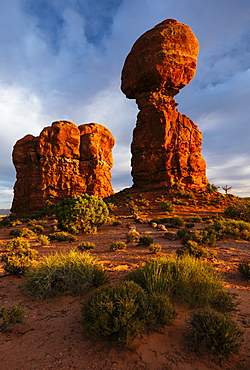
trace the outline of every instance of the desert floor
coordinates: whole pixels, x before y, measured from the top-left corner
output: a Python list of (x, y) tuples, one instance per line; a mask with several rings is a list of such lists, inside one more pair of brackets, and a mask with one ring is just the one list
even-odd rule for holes
[[(25, 324), (17, 324), (8, 332), (0, 333), (0, 370), (63, 369), (102, 369), (137, 370), (180, 369), (184, 370), (223, 369), (239, 369), (250, 370), (250, 287), (249, 282), (243, 279), (237, 268), (238, 263), (247, 258), (250, 259), (250, 242), (239, 240), (226, 239), (219, 242), (217, 249), (218, 255), (211, 262), (215, 268), (223, 272), (223, 278), (225, 287), (229, 292), (236, 293), (241, 302), (235, 317), (239, 327), (244, 331), (244, 342), (238, 355), (232, 355), (228, 357), (217, 356), (206, 353), (199, 355), (191, 351), (185, 337), (186, 320), (189, 316), (187, 308), (178, 305), (178, 316), (173, 325), (151, 334), (143, 334), (134, 340), (130, 349), (121, 349), (110, 343), (104, 342), (93, 342), (87, 335), (81, 320), (81, 305), (87, 297), (64, 296), (51, 300), (33, 300), (26, 296), (21, 287), (26, 277), (5, 276), (0, 265), (0, 305), (12, 305), (19, 301), (25, 310)], [(164, 237), (164, 232), (150, 226), (146, 221), (156, 217), (167, 217), (155, 200), (160, 195), (164, 194), (165, 199), (169, 198), (163, 191), (144, 192), (142, 197), (148, 199), (149, 203), (148, 207), (140, 207), (140, 216), (145, 223), (137, 223), (135, 219), (130, 213), (119, 195), (116, 201), (122, 205), (112, 212), (122, 224), (117, 226), (103, 225), (95, 235), (79, 235), (76, 242), (52, 242), (50, 247), (42, 247), (38, 245), (35, 238), (29, 240), (31, 244), (39, 253), (39, 259), (53, 251), (65, 250), (75, 247), (82, 241), (94, 242), (97, 248), (89, 253), (95, 256), (104, 264), (108, 271), (111, 283), (120, 282), (129, 271), (142, 264), (145, 260), (156, 257), (145, 247), (129, 243), (125, 251), (109, 252), (110, 243), (119, 240), (126, 241), (126, 235), (129, 226), (134, 225), (141, 236), (146, 235), (153, 237), (154, 242), (163, 246), (162, 252), (158, 256), (173, 254), (181, 244), (179, 240), (169, 240)], [(209, 215), (222, 214), (226, 206), (226, 202), (208, 205), (200, 194), (197, 205), (176, 205), (174, 214), (185, 216), (198, 215), (202, 217)], [(1, 229), (0, 230), (0, 240), (5, 241), (12, 239), (9, 233), (11, 229)], [(127, 189), (127, 193), (135, 199), (139, 197), (134, 189)], [(194, 229), (205, 227), (204, 223), (196, 223)], [(47, 234), (52, 231), (45, 229)], [(27, 227), (23, 224), (17, 227)], [(168, 229), (173, 231), (177, 229)]]

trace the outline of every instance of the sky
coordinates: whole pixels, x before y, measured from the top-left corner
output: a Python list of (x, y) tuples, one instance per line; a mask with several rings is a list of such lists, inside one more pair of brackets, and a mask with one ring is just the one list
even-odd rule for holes
[(192, 119), (203, 133), (203, 149), (202, 153), (207, 165), (207, 176), (210, 183), (221, 187), (227, 185), (232, 187), (231, 193), (240, 196), (250, 196), (250, 0), (70, 0), (0, 0), (0, 204), (0, 208), (10, 208), (13, 196), (12, 192), (16, 174), (12, 161), (12, 149), (16, 141), (28, 134), (38, 136), (43, 128), (58, 120), (69, 120), (79, 125), (84, 123), (97, 122), (107, 127), (116, 139), (116, 144), (113, 150), (114, 163), (112, 184), (115, 191), (131, 186), (130, 145), (138, 111), (135, 101), (127, 99), (120, 89), (120, 77), (124, 61), (132, 46), (139, 36), (165, 19), (173, 18), (190, 26), (201, 44), (196, 74), (193, 80), (175, 97), (179, 111)]

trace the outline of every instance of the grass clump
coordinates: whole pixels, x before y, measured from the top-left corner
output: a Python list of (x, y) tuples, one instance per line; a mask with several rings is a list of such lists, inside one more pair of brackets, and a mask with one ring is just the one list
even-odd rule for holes
[(77, 248), (80, 250), (86, 251), (89, 250), (94, 250), (95, 248), (95, 244), (91, 242), (83, 242), (79, 244), (78, 243)]
[(176, 253), (178, 257), (180, 257), (187, 254), (194, 256), (196, 258), (202, 258), (213, 257), (216, 255), (216, 251), (212, 251), (205, 247), (206, 246), (201, 245), (196, 242), (192, 240), (188, 240), (185, 245), (177, 249)]
[(45, 258), (40, 264), (29, 271), (27, 275), (27, 281), (24, 287), (28, 294), (36, 298), (47, 298), (57, 296), (63, 294), (71, 294), (75, 295), (84, 293), (94, 286), (96, 287), (107, 282), (107, 274), (104, 266), (86, 252), (82, 253), (76, 250), (70, 250), (72, 251), (61, 253), (56, 253)]
[(181, 258), (173, 257), (163, 257), (147, 261), (145, 265), (131, 272), (128, 276), (128, 280), (133, 280), (149, 293), (153, 293), (166, 294), (191, 308), (211, 307), (223, 312), (229, 312), (234, 310), (237, 304), (233, 300), (233, 296), (229, 294), (224, 290), (220, 274), (216, 271), (208, 264), (197, 259), (189, 255), (185, 255)]
[(60, 242), (65, 241), (73, 242), (76, 241), (76, 237), (75, 236), (70, 234), (67, 232), (62, 231), (60, 232), (55, 232), (48, 235), (48, 237), (51, 241), (56, 240)]
[(250, 260), (246, 260), (242, 262), (238, 265), (238, 269), (241, 274), (248, 280), (250, 280)]
[(129, 345), (134, 337), (146, 329), (154, 329), (156, 325), (170, 325), (177, 315), (168, 299), (158, 295), (150, 296), (136, 283), (130, 281), (114, 286), (105, 286), (98, 288), (82, 306), (83, 321), (89, 334), (93, 339), (114, 341), (121, 345)]
[(20, 307), (20, 302), (16, 302), (13, 306), (9, 307), (5, 306), (0, 307), (0, 331), (2, 332), (4, 331), (11, 326), (23, 322), (23, 316), (25, 311), (24, 309)]
[(127, 247), (125, 242), (121, 241), (115, 241), (117, 242), (113, 242), (110, 246), (110, 251), (125, 250), (126, 248)]
[(21, 228), (19, 229), (15, 229), (10, 231), (10, 235), (17, 237), (23, 237), (28, 238), (33, 237), (37, 235), (36, 232), (32, 231), (31, 229), (25, 228)]
[(1, 261), (4, 262), (3, 268), (5, 272), (10, 274), (17, 275), (21, 275), (25, 274), (28, 270), (34, 263), (38, 253), (36, 250), (30, 248), (29, 242), (24, 239), (19, 237), (13, 239), (6, 244), (6, 248), (9, 252), (6, 253), (1, 256)]
[(152, 238), (148, 236), (142, 236), (141, 238), (140, 236), (139, 242), (141, 245), (146, 246), (151, 246), (149, 245), (153, 244), (153, 238)]
[(209, 309), (203, 309), (192, 313), (188, 322), (188, 335), (192, 342), (194, 349), (198, 351), (205, 349), (213, 353), (225, 355), (233, 353), (237, 354), (243, 341), (243, 333), (229, 315), (225, 314)]

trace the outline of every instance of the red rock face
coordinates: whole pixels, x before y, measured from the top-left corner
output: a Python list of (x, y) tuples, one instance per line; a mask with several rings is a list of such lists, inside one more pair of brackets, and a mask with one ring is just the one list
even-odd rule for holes
[(103, 126), (96, 123), (87, 124), (77, 127), (74, 123), (67, 121), (58, 121), (53, 123), (51, 127), (47, 127), (43, 129), (39, 137), (28, 135), (17, 141), (13, 149), (13, 161), (17, 174), (17, 180), (14, 187), (14, 197), (11, 211), (21, 215), (36, 211), (44, 207), (48, 201), (55, 203), (69, 196), (80, 195), (84, 193), (101, 197), (105, 197), (114, 193), (111, 184), (111, 169), (113, 164), (112, 155), (112, 149), (114, 145), (114, 138), (108, 129)]
[(137, 119), (137, 123), (133, 133), (133, 141), (131, 146), (132, 158), (132, 173), (134, 186), (149, 188), (155, 188), (165, 186), (171, 186), (177, 183), (185, 187), (196, 189), (206, 188), (207, 183), (205, 162), (201, 155), (202, 134), (194, 123), (184, 115), (180, 114), (176, 108), (177, 104), (173, 98), (181, 89), (189, 83), (195, 74), (197, 58), (199, 47), (198, 42), (191, 29), (187, 26), (171, 19), (161, 23), (141, 36), (135, 43), (125, 61), (122, 73), (122, 80), (121, 89), (128, 98), (135, 99), (140, 110)]

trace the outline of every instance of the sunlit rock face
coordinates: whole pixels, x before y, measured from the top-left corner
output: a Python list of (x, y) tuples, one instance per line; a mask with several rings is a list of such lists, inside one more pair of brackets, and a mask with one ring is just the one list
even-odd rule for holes
[(49, 127), (45, 127), (37, 138), (29, 134), (17, 141), (13, 149), (13, 162), (16, 169), (16, 173), (17, 179), (14, 188), (14, 197), (11, 211), (20, 214), (25, 214), (36, 211), (44, 207), (48, 201), (56, 203), (69, 196), (79, 195), (86, 193), (100, 197), (105, 197), (113, 194), (111, 182), (111, 170), (113, 165), (112, 150), (115, 141), (110, 131), (105, 127), (96, 123), (85, 124), (78, 127), (73, 123), (68, 121), (56, 121)]
[(199, 47), (198, 41), (189, 27), (172, 19), (167, 19), (142, 35), (135, 43), (127, 57), (122, 71), (121, 88), (128, 99), (136, 99), (137, 104), (140, 111), (137, 117), (137, 122), (133, 134), (133, 140), (131, 145), (132, 159), (132, 174), (134, 186), (145, 188), (171, 187), (175, 184), (194, 189), (204, 189), (208, 182), (206, 176), (206, 165), (201, 153), (202, 135), (197, 126), (187, 117), (179, 113), (176, 108), (177, 104), (174, 99), (175, 95), (192, 80), (195, 74)]

